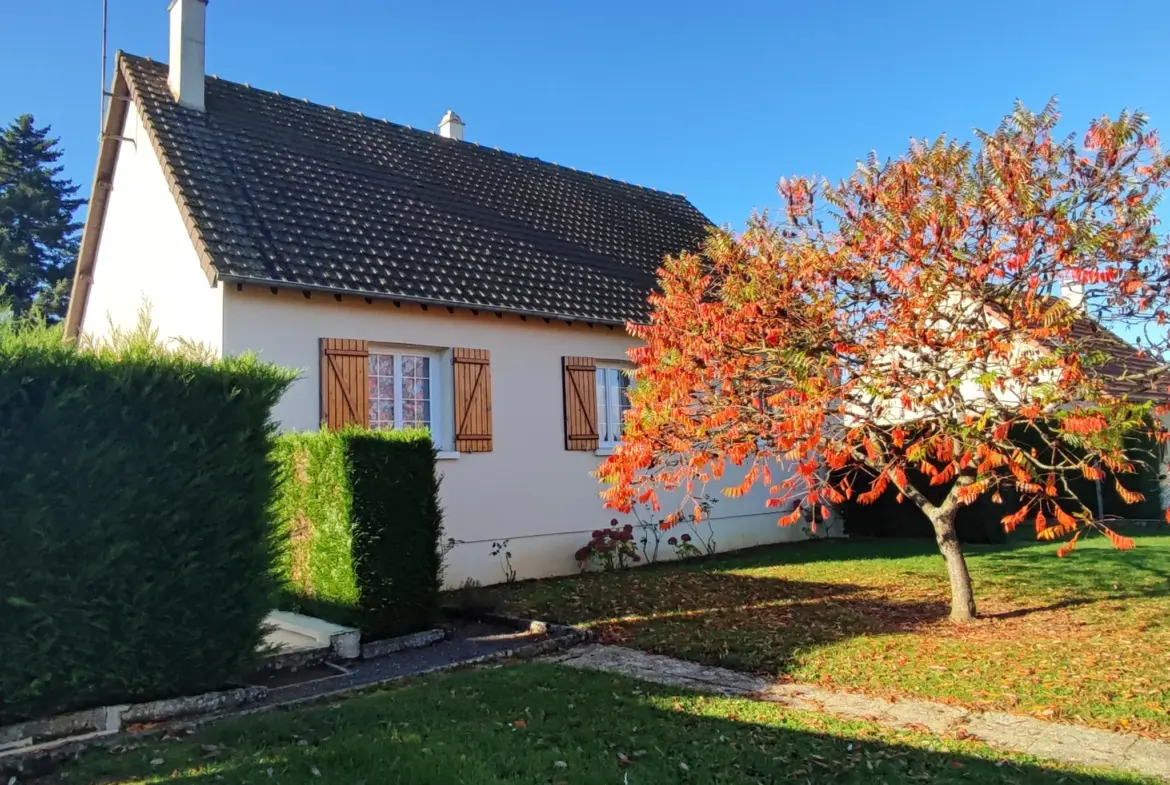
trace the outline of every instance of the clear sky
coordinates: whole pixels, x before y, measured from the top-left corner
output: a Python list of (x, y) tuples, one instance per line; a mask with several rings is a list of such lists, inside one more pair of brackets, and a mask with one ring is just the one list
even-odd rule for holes
[[(715, 222), (740, 225), (753, 207), (776, 205), (775, 181), (794, 172), (840, 178), (871, 149), (883, 157), (902, 153), (909, 138), (945, 134), (968, 139), (972, 127), (992, 128), (1018, 97), (1037, 109), (1051, 96), (1058, 95), (1068, 130), (1082, 131), (1090, 117), (1140, 107), (1170, 140), (1170, 1), (994, 0), (747, 2), (558, 0), (210, 0), (206, 55), (210, 74), (417, 127), (434, 128), (448, 107), (467, 123), (466, 139), (685, 195)], [(101, 0), (2, 0), (0, 123), (29, 111), (63, 139), (68, 174), (88, 192), (96, 157), (99, 97)], [(167, 60), (167, 0), (109, 0), (109, 48)]]

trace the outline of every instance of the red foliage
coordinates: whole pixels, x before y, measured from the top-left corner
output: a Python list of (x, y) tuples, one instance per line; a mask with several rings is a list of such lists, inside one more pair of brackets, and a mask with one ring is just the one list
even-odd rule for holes
[[(903, 157), (883, 163), (873, 157), (837, 186), (801, 178), (780, 181), (786, 221), (755, 214), (742, 233), (714, 232), (701, 250), (664, 261), (649, 324), (629, 326), (643, 344), (629, 353), (636, 366), (624, 442), (600, 468), (608, 506), (626, 511), (637, 501), (657, 505), (660, 488), (683, 491), (683, 505), (666, 522), (677, 522), (707, 484), (721, 481), (729, 463), (743, 468), (727, 495), (740, 496), (762, 482), (784, 525), (800, 520), (802, 506), (852, 498), (859, 483), (870, 486), (856, 497), (863, 503), (875, 500), (889, 485), (928, 512), (948, 511), (1009, 487), (1019, 493), (1021, 507), (1002, 521), (1009, 530), (1031, 515), (1041, 538), (1073, 536), (1061, 556), (1087, 527), (1098, 528), (1120, 549), (1133, 543), (1098, 524), (1088, 509), (1071, 516), (1056, 504), (1076, 503), (1065, 479), (1119, 474), (1119, 492), (1126, 498), (1121, 440), (1126, 431), (1145, 426), (1166, 440), (1154, 403), (1170, 394), (1165, 323), (1170, 312), (1170, 256), (1151, 209), (1168, 183), (1170, 162), (1138, 113), (1093, 121), (1082, 145), (1053, 135), (1058, 114), (1051, 104), (1038, 114), (1019, 106), (995, 132), (980, 134), (977, 148), (948, 141), (914, 142)], [(1101, 328), (1081, 329), (1087, 324), (1143, 336), (1143, 367), (1119, 367), (1099, 350)], [(932, 504), (906, 477), (910, 466), (948, 489), (945, 500)], [(1083, 286), (1079, 308), (1053, 296), (1059, 287)]]

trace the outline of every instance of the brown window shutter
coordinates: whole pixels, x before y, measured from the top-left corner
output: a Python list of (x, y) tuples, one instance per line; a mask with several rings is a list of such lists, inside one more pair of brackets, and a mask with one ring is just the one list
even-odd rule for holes
[(453, 348), (453, 378), (455, 409), (455, 450), (462, 452), (487, 452), (492, 450), (492, 424), (490, 351), (481, 349)]
[(368, 380), (368, 342), (363, 340), (322, 338), (320, 342), (321, 390), (321, 425), (329, 429), (338, 429), (350, 424), (369, 427)]
[(596, 364), (594, 358), (570, 356), (564, 356), (563, 361), (563, 376), (565, 435), (565, 450), (586, 451), (597, 450), (599, 442), (596, 383)]

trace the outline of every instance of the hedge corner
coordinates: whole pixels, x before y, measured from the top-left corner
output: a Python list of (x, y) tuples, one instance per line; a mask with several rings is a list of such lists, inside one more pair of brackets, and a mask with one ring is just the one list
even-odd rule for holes
[(434, 445), (425, 430), (375, 431), (352, 429), (291, 434), (279, 437), (276, 453), (280, 469), (276, 508), (282, 544), (280, 567), (284, 579), (286, 607), (335, 622), (358, 627), (368, 640), (415, 632), (433, 626), (437, 617), (441, 567), (442, 514), (439, 505)]

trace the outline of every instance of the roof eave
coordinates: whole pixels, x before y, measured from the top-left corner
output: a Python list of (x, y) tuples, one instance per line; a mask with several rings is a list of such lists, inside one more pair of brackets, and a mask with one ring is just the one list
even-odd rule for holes
[(101, 136), (98, 156), (87, 214), (71, 289), (70, 301), (65, 320), (65, 333), (68, 338), (75, 338), (79, 335), (94, 277), (94, 266), (105, 220), (114, 172), (122, 139), (121, 135), (128, 109), (133, 100), (125, 77), (116, 59), (109, 106)]
[(220, 273), (219, 280), (228, 283), (291, 289), (295, 291), (317, 292), (342, 296), (360, 297), (385, 301), (406, 302), (414, 304), (458, 309), (472, 311), (482, 311), (553, 320), (623, 327), (630, 323), (639, 324), (639, 320), (621, 320), (570, 314), (562, 314), (528, 309), (504, 307), (464, 301), (445, 300), (438, 298), (427, 298), (343, 287), (306, 284), (284, 280), (268, 279), (250, 276), (238, 276)]

